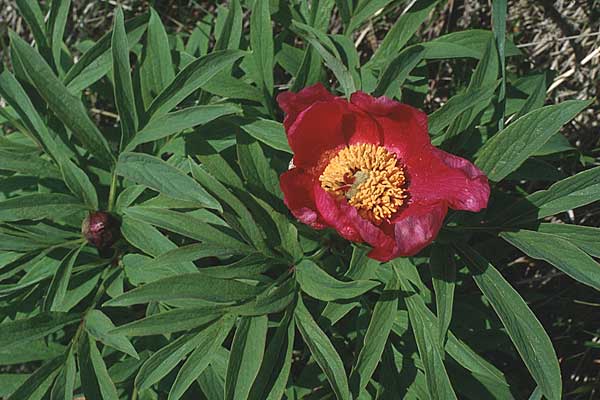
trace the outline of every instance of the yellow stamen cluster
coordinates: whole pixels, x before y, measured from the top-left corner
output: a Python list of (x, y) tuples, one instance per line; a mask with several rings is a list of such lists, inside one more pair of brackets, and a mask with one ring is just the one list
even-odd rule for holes
[(378, 224), (385, 220), (389, 220), (402, 205), (407, 197), (407, 193), (404, 187), (406, 180), (403, 169), (399, 164), (395, 154), (389, 152), (383, 147), (372, 144), (355, 144), (347, 147), (338, 152), (329, 162), (319, 179), (324, 190), (339, 198), (346, 197), (349, 204), (355, 207), (361, 216)]

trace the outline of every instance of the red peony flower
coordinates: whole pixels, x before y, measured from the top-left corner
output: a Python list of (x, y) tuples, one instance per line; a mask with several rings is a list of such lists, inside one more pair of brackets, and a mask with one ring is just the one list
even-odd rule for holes
[(479, 211), (487, 206), (490, 190), (487, 177), (469, 161), (437, 149), (432, 145), (428, 134), (426, 114), (412, 107), (384, 97), (374, 98), (362, 92), (353, 93), (349, 102), (330, 93), (320, 83), (296, 93), (288, 92), (280, 94), (277, 99), (285, 114), (284, 125), (290, 146), (294, 153), (291, 168), (280, 176), (280, 184), (286, 205), (298, 220), (317, 229), (332, 227), (348, 240), (367, 243), (373, 247), (370, 257), (384, 262), (397, 257), (414, 255), (433, 241), (440, 229), (449, 207), (456, 210)]

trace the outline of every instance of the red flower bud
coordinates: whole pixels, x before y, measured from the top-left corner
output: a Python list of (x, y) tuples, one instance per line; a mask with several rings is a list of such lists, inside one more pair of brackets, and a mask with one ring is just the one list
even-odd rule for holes
[(112, 215), (106, 212), (96, 211), (98, 212), (91, 212), (83, 221), (81, 230), (83, 235), (87, 240), (91, 244), (101, 251), (108, 249), (119, 239), (120, 233), (120, 222)]

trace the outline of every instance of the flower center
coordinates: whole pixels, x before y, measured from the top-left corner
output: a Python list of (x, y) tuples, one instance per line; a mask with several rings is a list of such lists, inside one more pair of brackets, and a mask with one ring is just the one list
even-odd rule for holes
[(405, 188), (406, 180), (403, 169), (398, 163), (396, 155), (387, 151), (384, 147), (368, 144), (357, 144), (346, 147), (337, 153), (329, 162), (319, 179), (324, 190), (338, 198), (345, 197), (350, 205), (354, 206), (362, 217), (378, 224), (391, 218), (396, 211), (403, 205), (407, 196), (407, 192)]

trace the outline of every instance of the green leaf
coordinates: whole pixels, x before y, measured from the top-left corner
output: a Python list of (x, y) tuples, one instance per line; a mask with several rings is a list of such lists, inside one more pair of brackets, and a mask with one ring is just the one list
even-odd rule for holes
[(279, 122), (260, 118), (256, 120), (242, 125), (241, 126), (242, 129), (251, 136), (272, 148), (291, 154), (293, 153), (289, 146), (286, 134), (284, 130), (283, 125)]
[(180, 370), (169, 393), (168, 400), (177, 400), (183, 396), (185, 392), (203, 372), (207, 368), (229, 333), (236, 319), (231, 316), (226, 316), (219, 321), (208, 328), (201, 332), (202, 339), (183, 365)]
[(117, 165), (117, 173), (134, 182), (145, 186), (176, 199), (185, 200), (198, 203), (198, 205), (222, 211), (221, 204), (194, 180), (176, 168), (156, 157), (141, 153), (122, 153), (119, 158)]
[(600, 234), (600, 229), (592, 227), (573, 225), (569, 224), (549, 223), (543, 223), (539, 225), (538, 229), (540, 233), (545, 233), (557, 236), (570, 242), (580, 248), (593, 257), (600, 258), (600, 242), (598, 238)]
[(55, 76), (52, 70), (39, 54), (24, 41), (15, 34), (11, 33), (11, 45), (23, 66), (32, 84), (54, 113), (67, 127), (80, 142), (85, 146), (86, 150), (95, 155), (100, 160), (109, 165), (114, 163), (114, 157), (106, 140), (88, 115), (81, 101), (70, 93), (60, 80)]
[[(490, 40), (493, 40), (493, 34), (490, 30), (476, 29), (470, 29), (447, 34), (439, 37), (431, 41), (419, 44), (427, 48), (427, 52), (424, 58), (429, 59), (439, 59), (470, 58), (481, 59)], [(513, 56), (522, 55), (522, 53), (511, 41), (506, 41), (506, 57)]]
[(175, 77), (168, 38), (167, 34), (159, 16), (153, 8), (151, 7), (146, 39), (146, 45), (143, 49), (143, 56), (140, 71), (141, 91), (144, 104), (147, 108), (152, 101), (165, 87), (172, 82)]
[(398, 298), (400, 294), (400, 284), (397, 276), (395, 273), (387, 283), (374, 307), (372, 317), (363, 340), (362, 346), (359, 353), (350, 376), (350, 384), (351, 390), (355, 398), (365, 389), (382, 357), (385, 345), (392, 327), (398, 307)]
[(396, 92), (398, 87), (401, 87), (410, 73), (421, 61), (425, 52), (424, 48), (420, 46), (411, 46), (402, 52), (388, 63), (381, 75), (373, 94), (375, 96), (380, 96), (384, 95), (389, 96)]
[(98, 197), (95, 187), (90, 180), (87, 174), (79, 167), (69, 159), (63, 156), (59, 156), (59, 160), (58, 160), (63, 179), (70, 191), (76, 196), (91, 210), (98, 210)]
[(464, 93), (453, 96), (441, 107), (428, 116), (429, 131), (432, 136), (436, 136), (442, 133), (443, 129), (450, 125), (457, 116), (483, 103), (487, 104), (493, 98), (497, 83), (495, 82), (492, 84), (483, 86), (478, 89), (470, 90)]
[(73, 400), (73, 393), (75, 386), (76, 372), (76, 361), (72, 349), (67, 355), (63, 368), (57, 378), (51, 391), (50, 400)]
[(301, 334), (313, 357), (319, 366), (323, 371), (333, 390), (338, 400), (347, 400), (351, 399), (347, 378), (341, 358), (327, 336), (316, 323), (299, 297), (294, 316), (296, 324)]
[(458, 249), (462, 258), (466, 261), (476, 283), (497, 314), (531, 374), (549, 400), (561, 399), (562, 383), (560, 369), (552, 343), (538, 320), (520, 296), (491, 264), (471, 248), (462, 244)]
[(600, 199), (600, 167), (596, 167), (581, 172), (555, 183), (547, 189), (535, 192), (511, 206), (506, 208), (493, 218), (492, 222), (506, 226), (519, 225), (582, 206), (589, 204)]
[(32, 341), (46, 336), (59, 330), (63, 327), (79, 321), (80, 316), (76, 314), (72, 314), (52, 312), (47, 312), (28, 318), (5, 322), (0, 325), (0, 347), (6, 347), (15, 345), (20, 343)]
[(163, 279), (149, 283), (141, 287), (131, 290), (116, 298), (108, 301), (104, 306), (126, 306), (136, 304), (142, 304), (154, 301), (163, 301), (179, 299), (199, 299), (211, 302), (222, 303), (241, 301), (256, 295), (262, 291), (262, 289), (234, 280), (214, 278), (202, 273), (189, 273)]
[(346, 34), (350, 33), (354, 31), (367, 19), (371, 17), (379, 10), (384, 8), (388, 4), (393, 0), (362, 0), (364, 1), (359, 1), (352, 13), (350, 20), (345, 29)]
[(211, 305), (210, 307), (176, 309), (151, 315), (145, 318), (128, 323), (117, 328), (110, 332), (115, 335), (138, 336), (162, 335), (175, 332), (193, 329), (209, 323), (218, 319), (226, 310)]
[[(242, 22), (243, 14), (240, 2), (239, 0), (232, 0), (229, 4), (229, 9), (225, 8), (219, 8), (219, 17), (215, 29), (215, 35), (217, 38), (215, 46), (215, 50), (235, 49), (239, 48), (242, 31)], [(222, 15), (225, 15), (225, 19), (221, 27), (219, 23)]]
[(81, 381), (81, 386), (86, 398), (92, 399), (115, 400), (119, 399), (116, 388), (108, 373), (107, 368), (94, 340), (88, 334), (83, 334), (79, 339), (79, 345), (77, 355)]
[(346, 282), (338, 280), (331, 276), (312, 261), (305, 259), (295, 266), (296, 278), (302, 290), (312, 297), (325, 301), (330, 301), (344, 299), (352, 299), (361, 295), (378, 286), (379, 282), (367, 280), (357, 280)]
[(248, 186), (253, 189), (260, 192), (266, 193), (280, 197), (279, 178), (275, 170), (271, 167), (270, 163), (265, 154), (260, 143), (248, 135), (240, 132), (237, 136), (237, 152), (239, 164), (243, 175), (247, 182)]
[(53, 219), (59, 219), (87, 209), (76, 199), (67, 195), (55, 193), (36, 193), (0, 201), (0, 221), (38, 220), (46, 218)]
[(252, 49), (252, 59), (259, 74), (261, 79), (260, 83), (267, 95), (272, 95), (274, 83), (273, 82), (274, 49), (272, 25), (270, 11), (270, 0), (255, 0), (252, 10), (250, 21), (250, 45)]
[(16, 0), (16, 4), (19, 9), (21, 15), (28, 25), (38, 47), (38, 50), (49, 64), (53, 61), (45, 26), (43, 13), (38, 2), (25, 0)]
[(428, 318), (429, 311), (422, 298), (415, 290), (414, 286), (402, 275), (404, 264), (410, 262), (404, 259), (399, 259), (393, 262), (394, 269), (400, 280), (402, 290), (411, 294), (404, 298), (407, 307), (411, 325), (427, 381), (427, 387), (431, 400), (444, 399), (457, 399), (456, 395), (450, 381), (443, 362), (443, 348), (441, 343), (438, 338), (439, 329), (435, 320), (436, 319)]
[(86, 314), (85, 321), (85, 328), (89, 335), (100, 341), (106, 345), (114, 348), (139, 360), (139, 356), (132, 344), (123, 334), (114, 333), (114, 325), (108, 316), (99, 310), (91, 310)]
[(166, 114), (160, 118), (151, 121), (140, 131), (136, 135), (130, 143), (126, 147), (125, 151), (132, 151), (137, 146), (141, 144), (158, 140), (179, 132), (207, 123), (225, 115), (240, 114), (242, 109), (235, 104), (223, 103), (225, 104), (205, 105), (190, 107), (177, 111)]
[(224, 204), (226, 208), (231, 208), (234, 214), (234, 217), (239, 224), (245, 236), (255, 247), (263, 253), (267, 251), (267, 245), (265, 239), (265, 235), (253, 216), (244, 203), (240, 200), (223, 185), (200, 166), (190, 160), (190, 164), (193, 177), (204, 187), (208, 190)]
[(405, 46), (421, 24), (423, 23), (439, 0), (418, 0), (404, 13), (399, 17), (392, 27), (387, 33), (371, 58), (365, 65), (366, 68), (382, 69), (382, 65), (387, 63), (397, 55), (404, 46)]
[(63, 44), (63, 38), (71, 4), (71, 0), (53, 0), (51, 5), (47, 29), (49, 36), (54, 64), (58, 69), (60, 74), (62, 74), (61, 63), (61, 52)]
[(453, 256), (448, 247), (439, 245), (433, 248), (430, 260), (430, 264), (433, 286), (435, 294), (435, 300), (439, 332), (439, 339), (440, 343), (445, 343), (446, 334), (452, 318), (452, 310), (453, 306), (456, 275), (456, 267)]
[[(113, 30), (105, 34), (91, 47), (84, 53), (78, 61), (67, 72), (63, 80), (70, 92), (76, 94), (88, 87), (100, 79), (110, 71), (112, 64), (112, 52), (111, 45)], [(145, 32), (148, 19), (147, 15), (141, 15), (125, 22), (125, 27), (127, 34), (127, 41), (130, 46), (134, 46), (141, 38)]]
[(338, 52), (335, 46), (329, 37), (325, 34), (308, 25), (300, 23), (296, 21), (292, 21), (293, 26), (303, 38), (309, 42), (316, 50), (323, 59), (326, 65), (333, 72), (341, 86), (344, 93), (347, 98), (356, 91), (356, 85), (351, 73), (342, 61)]
[[(140, 390), (146, 389), (158, 382), (177, 366), (178, 363), (189, 353), (195, 349), (198, 345), (206, 340), (206, 335), (203, 330), (195, 333), (181, 336), (166, 346), (159, 350), (146, 360), (140, 369), (135, 379), (135, 386)], [(203, 329), (209, 329), (213, 325), (209, 325)]]
[(167, 113), (182, 101), (209, 81), (218, 73), (234, 63), (238, 59), (243, 56), (244, 52), (237, 50), (225, 50), (215, 52), (199, 58), (186, 66), (175, 78), (154, 100), (148, 109), (147, 114), (148, 120), (151, 120)]
[(247, 399), (258, 400), (277, 400), (282, 398), (287, 385), (291, 369), (295, 332), (295, 325), (293, 319), (293, 312), (288, 310), (280, 322), (272, 338), (269, 342), (264, 358), (263, 362)]
[(122, 135), (121, 140), (121, 147), (131, 139), (137, 131), (138, 121), (134, 91), (130, 72), (131, 68), (129, 60), (129, 47), (124, 22), (123, 10), (118, 6), (115, 13), (112, 40), (111, 42), (113, 69), (114, 101), (118, 112)]
[(74, 265), (82, 249), (87, 243), (83, 243), (80, 247), (69, 252), (62, 260), (52, 280), (47, 292), (43, 305), (44, 311), (69, 311), (64, 309), (63, 304), (71, 276)]
[(583, 101), (573, 100), (554, 105), (547, 106), (529, 113), (514, 122), (487, 141), (479, 152), (476, 161), (476, 165), (483, 170), (491, 181), (499, 181), (518, 168), (523, 162), (544, 145), (552, 135), (559, 131), (561, 127), (590, 105), (591, 101)]
[(546, 261), (565, 273), (578, 281), (594, 288), (600, 291), (600, 265), (591, 257), (574, 244), (570, 242), (568, 238), (564, 239), (556, 235), (526, 230), (520, 230), (513, 232), (501, 232), (500, 236), (532, 258)]
[(139, 220), (149, 223), (153, 225), (188, 237), (197, 240), (226, 249), (236, 254), (248, 254), (253, 252), (252, 248), (239, 240), (227, 230), (223, 228), (217, 227), (200, 219), (184, 213), (168, 210), (137, 207), (130, 207), (125, 210), (125, 214)]
[(498, 101), (498, 105), (496, 111), (500, 113), (499, 118), (499, 130), (504, 128), (505, 105), (506, 79), (505, 45), (507, 9), (507, 0), (494, 0), (492, 3), (492, 28), (500, 61), (500, 69), (501, 81)]
[(64, 357), (58, 357), (43, 365), (27, 378), (6, 400), (41, 400), (44, 396), (53, 382), (56, 376), (60, 372), (60, 368), (64, 361)]
[(253, 383), (259, 371), (263, 358), (265, 346), (268, 323), (268, 316), (242, 317), (236, 330), (231, 349), (230, 358), (227, 370), (225, 386), (225, 400), (247, 399)]

